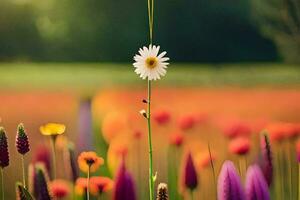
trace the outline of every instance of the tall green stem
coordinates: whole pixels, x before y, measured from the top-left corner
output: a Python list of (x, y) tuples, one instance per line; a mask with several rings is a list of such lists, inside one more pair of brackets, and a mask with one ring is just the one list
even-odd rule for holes
[(147, 108), (147, 117), (148, 131), (148, 135), (149, 153), (149, 188), (150, 196), (149, 194), (150, 200), (154, 200), (154, 184), (153, 167), (153, 157), (152, 152), (153, 154), (152, 143), (151, 125), (151, 82), (148, 78), (148, 91)]
[(53, 168), (53, 179), (56, 179), (56, 153), (55, 146), (56, 136), (51, 136), (51, 146), (52, 152)]
[(190, 190), (190, 194), (191, 200), (193, 200), (194, 199), (193, 190)]
[(89, 200), (89, 184), (90, 180), (89, 182), (90, 176), (90, 166), (88, 167), (87, 178), (87, 200)]
[(24, 159), (24, 155), (21, 156), (22, 164), (22, 168), (23, 182), (23, 187), (26, 188), (25, 172), (25, 166)]
[[(147, 109), (147, 115), (148, 133), (149, 153), (149, 193), (150, 200), (154, 200), (154, 181), (153, 170), (152, 145), (151, 123), (151, 79), (150, 81), (148, 77), (148, 90)], [(153, 40), (153, 28), (154, 4), (154, 0), (147, 0), (148, 2), (148, 13), (149, 27), (149, 31), (150, 43), (152, 46)]]
[(2, 199), (2, 200), (6, 199), (4, 197), (4, 171), (3, 173), (4, 169), (2, 167), (1, 169), (1, 185)]

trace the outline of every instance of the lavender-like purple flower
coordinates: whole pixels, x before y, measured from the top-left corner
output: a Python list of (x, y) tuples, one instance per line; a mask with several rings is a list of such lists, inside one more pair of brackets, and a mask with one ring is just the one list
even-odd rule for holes
[(218, 178), (218, 200), (245, 200), (245, 195), (242, 186), (240, 178), (232, 161), (225, 161), (223, 164), (221, 171)]
[(79, 115), (78, 122), (79, 134), (77, 138), (76, 148), (77, 152), (80, 152), (93, 149), (93, 139), (92, 120), (92, 98), (88, 97), (89, 98), (84, 98), (80, 100), (79, 107)]
[(46, 177), (45, 172), (41, 166), (37, 165), (35, 168), (36, 174), (36, 196), (37, 194), (36, 199), (39, 200), (51, 200), (51, 198), (49, 192), (48, 185)]
[(270, 142), (268, 137), (267, 134), (264, 134), (261, 143), (261, 153), (262, 159), (260, 163), (260, 166), (263, 173), (264, 177), (265, 178), (268, 185), (270, 187), (271, 184), (273, 179), (273, 168), (272, 155)]
[(193, 190), (197, 188), (198, 184), (198, 179), (197, 174), (192, 157), (191, 153), (189, 152), (187, 156), (186, 162), (184, 166), (183, 173), (183, 179), (185, 187), (191, 190)]
[(266, 181), (263, 175), (261, 170), (258, 165), (253, 165), (249, 167), (247, 171), (245, 187), (246, 193), (246, 199), (249, 200), (270, 200), (270, 194), (269, 196), (268, 186)]
[(25, 155), (30, 150), (29, 145), (28, 137), (25, 131), (23, 124), (22, 123), (18, 125), (16, 139), (16, 146), (17, 150), (20, 154)]
[(51, 155), (49, 149), (44, 145), (40, 145), (36, 150), (34, 155), (33, 158), (33, 162), (36, 163), (43, 163), (45, 166), (47, 170), (47, 173), (50, 173), (51, 169)]
[(136, 194), (135, 189), (134, 182), (131, 175), (130, 174), (126, 169), (124, 160), (122, 162), (116, 177), (114, 190), (113, 195), (113, 200), (136, 200)]
[(6, 135), (5, 131), (3, 127), (0, 127), (0, 167), (3, 168), (7, 167), (9, 164), (9, 159), (8, 144)]
[(66, 165), (69, 166), (71, 178), (73, 182), (74, 183), (75, 183), (79, 175), (78, 176), (78, 171), (76, 159), (74, 148), (74, 144), (70, 142), (68, 145), (67, 152), (67, 157), (69, 158), (66, 158), (67, 162)]

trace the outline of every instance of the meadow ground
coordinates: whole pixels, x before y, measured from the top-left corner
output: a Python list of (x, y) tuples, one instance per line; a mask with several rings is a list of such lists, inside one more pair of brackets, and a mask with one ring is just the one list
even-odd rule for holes
[[(104, 64), (83, 63), (0, 63), (0, 87), (2, 90), (21, 89), (59, 89), (92, 90), (107, 86), (118, 86), (141, 84), (140, 80), (133, 71), (132, 64), (119, 64), (103, 63)], [(168, 74), (163, 80), (157, 83), (160, 85), (193, 86), (207, 86), (209, 87), (234, 85), (237, 86), (248, 86), (263, 85), (284, 87), (285, 86), (291, 87), (300, 84), (300, 70), (299, 66), (291, 65), (260, 63), (246, 64), (217, 64), (213, 65), (207, 64), (173, 64), (169, 67)]]

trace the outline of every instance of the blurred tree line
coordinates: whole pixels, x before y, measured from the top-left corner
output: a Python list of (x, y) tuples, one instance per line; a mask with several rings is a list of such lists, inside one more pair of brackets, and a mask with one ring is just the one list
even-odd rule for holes
[(257, 21), (261, 29), (265, 36), (273, 40), (282, 56), (286, 62), (295, 63), (300, 63), (300, 4), (300, 0), (253, 0), (253, 15)]
[[(140, 46), (148, 44), (148, 36), (147, 0), (35, 0), (0, 0), (0, 60), (59, 61), (112, 61), (117, 62), (130, 60)], [(229, 62), (252, 61), (275, 61), (280, 59), (275, 45), (272, 38), (262, 35), (253, 20), (250, 0), (237, 1), (229, 0), (157, 0), (155, 4), (155, 19), (154, 40), (156, 44), (160, 44), (164, 50), (166, 50), (173, 61), (188, 62)]]

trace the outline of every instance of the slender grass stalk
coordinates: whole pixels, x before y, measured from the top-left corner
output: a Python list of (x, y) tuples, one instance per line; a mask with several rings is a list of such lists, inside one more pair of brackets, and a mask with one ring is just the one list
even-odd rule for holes
[[(141, 159), (141, 157), (142, 159), (141, 154), (140, 139), (138, 139), (136, 140), (137, 144), (137, 150), (138, 148), (137, 152), (138, 164), (137, 175), (137, 179), (140, 184), (142, 182), (141, 173), (142, 175), (141, 170), (142, 166)], [(143, 199), (143, 188), (142, 186), (139, 190), (139, 198), (142, 199)], [(100, 197), (99, 198), (100, 200)]]
[(4, 197), (4, 170), (1, 166), (1, 186), (2, 200), (6, 199)]
[(152, 141), (151, 124), (151, 82), (148, 78), (148, 90), (147, 107), (147, 117), (148, 131), (148, 135), (149, 153), (149, 189), (150, 195), (149, 193), (150, 200), (154, 200), (154, 184), (153, 167), (153, 154)]
[(21, 156), (22, 164), (22, 168), (23, 182), (23, 187), (26, 188), (25, 172), (25, 168), (24, 155)]
[(179, 155), (178, 155), (180, 152), (178, 148), (175, 149), (175, 154), (174, 154), (175, 156), (172, 162), (172, 163), (174, 167), (174, 172), (175, 182), (174, 180), (175, 184), (175, 188), (174, 186), (175, 189), (174, 200), (177, 200), (179, 198), (178, 195), (178, 166), (176, 162), (178, 161), (179, 157)]
[(245, 179), (245, 175), (247, 168), (247, 160), (246, 156), (243, 156), (239, 158), (239, 167), (240, 175), (243, 181)]
[(290, 153), (289, 141), (286, 142), (286, 148), (285, 146), (286, 153), (285, 151), (287, 162), (286, 161), (287, 167), (287, 175), (289, 190), (288, 189), (289, 193), (289, 197), (290, 199), (294, 199), (293, 196), (293, 190), (292, 185), (293, 187), (292, 178), (292, 161)]
[(73, 182), (72, 185), (72, 199), (75, 200), (76, 200), (75, 188), (75, 184)]
[(216, 190), (217, 186), (216, 182), (216, 178), (214, 164), (212, 158), (211, 150), (209, 141), (208, 144), (208, 148), (210, 160), (210, 164), (213, 176), (214, 186), (215, 193), (216, 195)]
[(55, 146), (56, 136), (51, 136), (51, 147), (52, 153), (53, 169), (53, 179), (56, 179), (56, 151)]
[(278, 151), (278, 168), (280, 175), (279, 173), (280, 181), (280, 195), (281, 199), (284, 199), (285, 193), (285, 191), (284, 186), (286, 181), (285, 180), (284, 163), (285, 165), (284, 161), (281, 149), (283, 148), (280, 144)]
[(87, 200), (89, 200), (89, 184), (90, 180), (89, 182), (90, 176), (90, 166), (88, 167), (87, 178)]
[(279, 151), (277, 151), (276, 154), (276, 160), (275, 158), (276, 162), (275, 169), (276, 177), (275, 175), (276, 180), (275, 183), (276, 185), (275, 184), (276, 199), (280, 199), (281, 197), (282, 190), (281, 186), (283, 184), (281, 183), (282, 181), (281, 172)]

